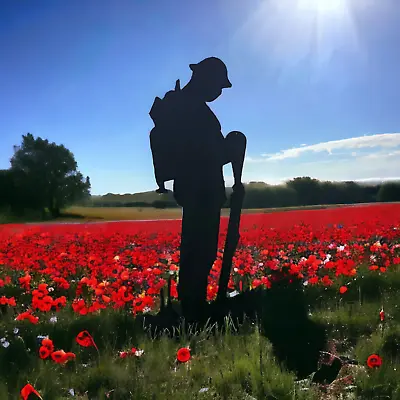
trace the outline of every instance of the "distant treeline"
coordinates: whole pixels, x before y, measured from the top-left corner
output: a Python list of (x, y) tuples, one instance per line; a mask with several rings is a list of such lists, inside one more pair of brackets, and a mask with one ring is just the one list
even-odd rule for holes
[[(308, 177), (299, 177), (288, 181), (284, 184), (280, 185), (270, 185), (260, 182), (252, 182), (246, 185), (246, 193), (244, 201), (244, 208), (250, 209), (259, 208), (302, 206), (320, 205), (323, 204), (343, 204), (366, 203), (400, 201), (400, 182), (388, 182), (374, 185), (360, 184), (352, 181), (346, 182), (339, 182), (321, 181)], [(92, 199), (87, 205), (98, 207), (137, 207), (170, 208), (179, 207), (174, 200), (172, 196), (163, 199), (143, 201), (124, 201), (122, 196), (109, 194), (103, 198)], [(228, 200), (225, 206), (229, 205), (229, 196), (230, 190), (227, 188)]]

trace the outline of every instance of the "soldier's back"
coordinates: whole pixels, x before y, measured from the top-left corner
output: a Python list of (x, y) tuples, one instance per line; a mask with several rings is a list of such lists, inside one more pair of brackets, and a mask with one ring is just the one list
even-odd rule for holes
[(180, 149), (177, 162), (179, 166), (177, 172), (174, 184), (174, 188), (175, 196), (179, 204), (183, 202), (191, 202), (200, 199), (209, 201), (211, 203), (220, 203), (225, 201), (225, 189), (222, 163), (224, 147), (224, 138), (221, 132), (221, 126), (218, 120), (206, 103), (197, 101), (187, 96), (186, 99), (183, 95), (182, 102), (182, 112), (178, 121), (178, 128), (176, 131), (176, 142)]

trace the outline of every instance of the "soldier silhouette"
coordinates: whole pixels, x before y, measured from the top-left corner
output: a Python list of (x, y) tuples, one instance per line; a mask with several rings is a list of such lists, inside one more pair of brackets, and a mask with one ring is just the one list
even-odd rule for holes
[(238, 166), (234, 171), (233, 193), (244, 194), (241, 176), (246, 141), (244, 135), (239, 132), (232, 132), (225, 138), (221, 132), (221, 126), (217, 118), (206, 103), (214, 101), (222, 94), (222, 89), (232, 87), (225, 64), (218, 58), (210, 57), (196, 64), (189, 64), (193, 74), (186, 86), (181, 89), (179, 79), (176, 83), (175, 90), (168, 92), (162, 100), (157, 96), (149, 113), (155, 124), (150, 134), (150, 141), (158, 193), (166, 193), (165, 182), (173, 179), (173, 193), (177, 202), (183, 209), (180, 254), (180, 266), (178, 288), (178, 294), (183, 314), (187, 320), (201, 320), (205, 315), (208, 280), (208, 275), (217, 256), (221, 209), (226, 200), (225, 185), (223, 174), (223, 166), (230, 162), (234, 163), (239, 159)]

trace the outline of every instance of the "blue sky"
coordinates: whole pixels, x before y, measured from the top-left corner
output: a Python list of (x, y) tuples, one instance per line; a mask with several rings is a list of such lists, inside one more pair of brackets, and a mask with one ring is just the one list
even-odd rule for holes
[[(211, 0), (194, 1), (174, 0), (67, 0), (0, 0), (0, 168), (8, 168), (14, 145), (20, 143), (22, 134), (29, 133), (66, 145), (75, 155), (81, 172), (91, 177), (93, 194), (138, 192), (155, 189), (149, 140), (152, 122), (148, 114), (155, 96), (163, 96), (180, 78), (183, 87), (190, 77), (189, 65), (209, 56), (218, 56), (227, 64), (232, 87), (210, 105), (220, 120), (224, 135), (233, 130), (243, 131), (248, 139), (247, 157), (243, 174), (243, 181), (255, 180), (276, 183), (295, 176), (309, 175), (321, 179), (338, 180), (400, 177), (400, 106), (399, 75), (400, 2), (396, 0)], [(231, 171), (226, 167), (226, 185), (232, 184)]]

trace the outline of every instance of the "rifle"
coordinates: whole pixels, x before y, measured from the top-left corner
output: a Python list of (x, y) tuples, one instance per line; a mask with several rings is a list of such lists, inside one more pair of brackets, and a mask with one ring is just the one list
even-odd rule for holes
[(228, 134), (226, 138), (228, 150), (233, 170), (234, 180), (233, 191), (230, 198), (230, 213), (222, 264), (217, 297), (217, 301), (223, 301), (226, 297), (228, 285), (232, 267), (232, 262), (240, 237), (239, 229), (240, 225), (240, 219), (245, 192), (244, 187), (241, 181), (247, 141), (246, 137), (242, 132), (234, 131)]

